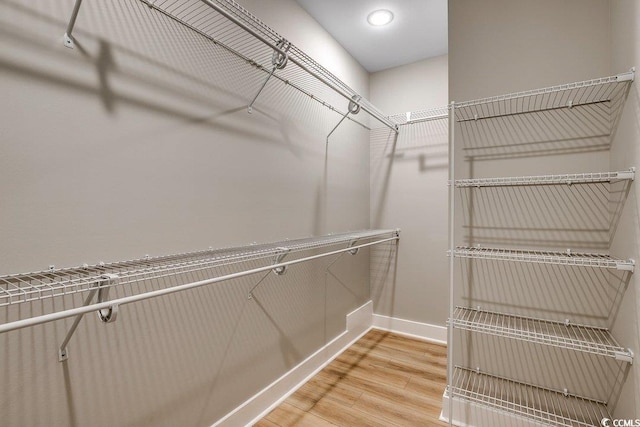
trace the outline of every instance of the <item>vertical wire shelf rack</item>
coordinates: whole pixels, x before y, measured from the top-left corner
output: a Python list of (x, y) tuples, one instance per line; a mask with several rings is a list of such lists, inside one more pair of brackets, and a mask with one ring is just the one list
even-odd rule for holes
[[(450, 426), (458, 416), (453, 410), (461, 401), (543, 425), (574, 427), (600, 426), (603, 418), (611, 418), (608, 402), (550, 389), (455, 364), (453, 345), (455, 329), (513, 340), (517, 340), (610, 358), (624, 364), (633, 364), (634, 356), (632, 351), (621, 346), (606, 328), (530, 317), (484, 309), (479, 306), (474, 308), (457, 305), (455, 299), (456, 282), (454, 278), (455, 260), (460, 258), (620, 270), (625, 274), (633, 274), (636, 261), (616, 258), (608, 254), (516, 248), (493, 248), (481, 246), (457, 246), (455, 242), (455, 195), (458, 188), (479, 191), (486, 187), (506, 187), (607, 184), (624, 181), (630, 186), (635, 177), (635, 168), (614, 172), (576, 173), (509, 177), (492, 177), (456, 179), (455, 164), (455, 123), (459, 125), (467, 142), (461, 151), (469, 158), (492, 157), (501, 160), (510, 156), (496, 156), (497, 149), (518, 153), (525, 140), (535, 134), (535, 122), (547, 124), (541, 144), (567, 137), (568, 133), (587, 128), (586, 123), (597, 123), (587, 131), (599, 137), (613, 138), (635, 74), (633, 70), (619, 75), (451, 104), (449, 145), (450, 155), (450, 225), (449, 234), (450, 276), (448, 384), (443, 398), (443, 414), (447, 414)], [(506, 137), (500, 138), (491, 123), (508, 118), (515, 123)], [(577, 134), (587, 140), (590, 135)], [(536, 115), (536, 121), (525, 118)], [(566, 128), (560, 123), (567, 120)]]

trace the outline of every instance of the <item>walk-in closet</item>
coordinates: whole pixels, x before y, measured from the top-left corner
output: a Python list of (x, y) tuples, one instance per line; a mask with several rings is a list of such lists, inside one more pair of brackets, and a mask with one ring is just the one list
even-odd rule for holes
[(640, 426), (640, 294), (636, 271), (640, 257), (640, 190), (636, 178), (640, 160), (640, 2), (631, 0), (77, 0), (0, 1), (0, 426), (352, 427), (356, 426), (565, 427)]

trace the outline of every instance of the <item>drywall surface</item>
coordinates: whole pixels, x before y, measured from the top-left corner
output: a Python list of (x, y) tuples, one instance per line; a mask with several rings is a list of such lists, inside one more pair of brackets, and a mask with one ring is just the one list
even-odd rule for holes
[[(84, 1), (75, 29), (76, 49), (63, 48), (62, 39), (74, 0), (38, 0), (29, 2), (7, 1), (0, 4), (0, 91), (2, 95), (0, 137), (0, 274), (123, 260), (277, 240), (369, 228), (369, 131), (350, 121), (344, 122), (327, 147), (324, 139), (341, 116), (276, 79), (269, 82), (250, 116), (246, 108), (267, 75), (136, 0)], [(86, 315), (69, 345), (70, 360), (59, 364), (56, 352), (73, 319), (0, 335), (0, 410), (3, 426), (167, 425), (209, 426), (343, 331), (346, 313), (369, 299), (369, 257), (364, 250), (356, 256), (343, 257), (327, 270), (332, 258), (291, 268), (285, 276), (269, 275), (248, 301), (247, 293), (260, 278), (253, 277), (122, 307), (116, 323), (105, 325)], [(366, 97), (369, 75), (292, 0), (240, 2), (295, 44), (316, 57)], [(83, 296), (0, 309), (0, 318), (5, 322), (81, 303)], [(145, 291), (168, 283), (144, 283)], [(123, 288), (113, 296), (123, 296), (129, 291)], [(347, 108), (341, 97), (337, 108)]]
[(446, 106), (448, 98), (448, 55), (444, 55), (430, 58), (405, 65), (370, 74), (370, 97), (376, 106), (389, 114), (394, 114)]
[[(611, 22), (611, 38), (612, 70), (623, 71), (640, 65), (640, 4), (632, 0), (612, 0), (610, 4)], [(632, 167), (640, 168), (640, 85), (637, 72), (636, 79), (632, 85), (611, 151), (611, 170), (620, 170)], [(635, 182), (631, 187), (611, 250), (613, 254), (640, 260), (640, 188), (637, 177)], [(640, 294), (637, 269), (627, 287), (617, 321), (613, 329), (613, 334), (621, 344), (632, 349), (636, 355), (640, 354)], [(632, 367), (621, 393), (619, 403), (613, 415), (618, 418), (640, 418), (640, 369), (637, 362)]]
[[(601, 77), (627, 69), (610, 69), (609, 2), (604, 0), (531, 1), (519, 0), (450, 0), (449, 5), (449, 99), (458, 102)], [(456, 190), (455, 244), (475, 246), (601, 252), (609, 251), (611, 234), (610, 199), (609, 186), (555, 186)], [(567, 113), (560, 110), (503, 117), (487, 106), (480, 119), (455, 123), (455, 175), (456, 179), (572, 173), (609, 170), (610, 137), (601, 135), (589, 106)], [(455, 265), (456, 305), (554, 320), (608, 326), (615, 320), (609, 304), (619, 286), (610, 286), (610, 274), (605, 271), (510, 262), (457, 259)], [(457, 331), (454, 341), (454, 363), (503, 377), (606, 400), (620, 392), (619, 364), (612, 360), (518, 341)]]
[[(397, 267), (392, 274), (382, 274), (376, 266), (376, 261), (372, 262), (372, 293), (375, 314), (443, 326), (447, 318), (448, 272), (446, 259), (448, 214), (447, 203), (447, 147), (448, 123), (446, 119), (401, 126), (397, 141), (387, 129), (376, 129), (371, 132), (371, 227), (402, 228), (402, 237), (397, 256)], [(384, 111), (394, 114), (447, 106), (447, 55), (371, 74), (370, 89), (372, 102)]]

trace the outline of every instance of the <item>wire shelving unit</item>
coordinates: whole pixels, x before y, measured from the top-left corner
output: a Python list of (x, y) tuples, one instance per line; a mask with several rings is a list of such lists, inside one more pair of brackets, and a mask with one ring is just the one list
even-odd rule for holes
[[(6, 307), (75, 294), (86, 294), (84, 304), (42, 315), (7, 322), (0, 325), (0, 333), (6, 332), (71, 317), (76, 319), (60, 349), (60, 361), (67, 358), (66, 346), (84, 314), (96, 311), (103, 322), (107, 323), (115, 320), (119, 306), (260, 273), (265, 274), (249, 293), (249, 300), (254, 290), (270, 272), (281, 276), (289, 266), (325, 257), (346, 254), (356, 255), (361, 248), (399, 240), (399, 230), (365, 230), (332, 235), (221, 249), (216, 249), (120, 262), (38, 272), (0, 276), (0, 307)], [(130, 295), (109, 300), (109, 291), (114, 288), (125, 288)], [(151, 282), (157, 285), (155, 290), (147, 291), (143, 285)], [(234, 266), (234, 272), (220, 268)], [(200, 279), (193, 282), (194, 273)]]
[(514, 339), (541, 344), (608, 357), (631, 363), (633, 359), (633, 352), (620, 346), (610, 333), (608, 329), (582, 325), (538, 319), (458, 306), (455, 311), (453, 323), (455, 328), (501, 337)]
[[(539, 153), (547, 155), (606, 148), (610, 145), (636, 73), (633, 67), (629, 72), (613, 76), (450, 104), (449, 150), (450, 154), (449, 184), (450, 222), (449, 236), (450, 272), (448, 385), (444, 396), (448, 401), (448, 416), (450, 425), (457, 417), (463, 417), (469, 403), (497, 412), (527, 419), (545, 425), (579, 427), (600, 425), (604, 417), (609, 419), (614, 390), (605, 398), (611, 402), (585, 397), (522, 382), (462, 366), (455, 361), (454, 330), (461, 330), (605, 357), (620, 367), (634, 363), (632, 351), (621, 346), (606, 328), (524, 316), (485, 310), (471, 302), (466, 306), (456, 305), (455, 259), (470, 259), (620, 270), (626, 275), (634, 272), (635, 260), (620, 259), (605, 253), (587, 253), (571, 251), (476, 246), (477, 237), (467, 246), (456, 246), (456, 190), (471, 190), (486, 187), (512, 187), (510, 194), (526, 186), (576, 185), (576, 191), (584, 191), (587, 185), (597, 184), (598, 192), (603, 194), (618, 192), (622, 201), (635, 177), (635, 168), (624, 171), (456, 179), (455, 168), (456, 146), (454, 142), (458, 130), (462, 135), (461, 151), (469, 162), (479, 159), (505, 160)], [(507, 203), (496, 205), (494, 211), (515, 214), (522, 211), (522, 204), (513, 196), (514, 206)], [(529, 224), (534, 217), (518, 217), (519, 230), (540, 230)], [(468, 209), (474, 208), (478, 194), (467, 192)], [(611, 184), (626, 181), (626, 190), (618, 191)], [(555, 188), (549, 204), (554, 205), (560, 193)], [(548, 189), (523, 190), (543, 196)], [(576, 200), (575, 210), (592, 199)], [(609, 231), (615, 233), (615, 222), (610, 222)], [(568, 274), (592, 274), (593, 270), (579, 273), (572, 271)], [(463, 412), (453, 413), (454, 401), (459, 402), (455, 409)], [(502, 269), (495, 274), (508, 274)]]
[(633, 68), (631, 71), (617, 75), (578, 82), (531, 90), (518, 92), (463, 102), (455, 103), (456, 121), (461, 122), (487, 119), (510, 115), (522, 114), (603, 103), (610, 103), (612, 124), (617, 123), (628, 89), (635, 78)]
[(570, 427), (591, 427), (600, 426), (603, 418), (612, 419), (604, 402), (570, 394), (566, 392), (553, 390), (508, 379), (457, 366), (454, 370), (453, 380), (445, 392), (445, 397), (450, 398), (452, 392), (456, 399), (482, 405), (506, 413), (514, 415), (538, 422), (544, 425)]
[[(345, 119), (350, 119), (367, 128), (369, 127), (353, 117), (362, 109), (381, 124), (397, 132), (395, 124), (369, 101), (311, 57), (248, 11), (234, 0), (138, 0), (151, 9), (180, 24), (217, 46), (222, 48), (264, 73), (265, 80), (248, 107), (249, 113), (260, 95), (271, 79), (276, 80), (299, 91), (343, 116), (341, 123)], [(83, 0), (76, 0), (64, 38), (65, 46), (72, 48), (75, 44), (75, 37), (73, 33)]]
[(130, 285), (149, 280), (157, 280), (165, 277), (259, 260), (270, 260), (275, 256), (284, 251), (291, 255), (297, 252), (308, 251), (353, 242), (364, 241), (393, 235), (398, 232), (392, 230), (376, 230), (332, 235), (320, 237), (284, 241), (273, 243), (222, 249), (215, 249), (158, 257), (146, 257), (142, 259), (80, 267), (11, 275), (0, 276), (0, 307), (18, 304), (72, 294), (88, 292), (99, 287), (99, 283), (106, 274), (118, 274), (118, 283), (111, 283), (110, 287)]
[(624, 180), (635, 180), (635, 168), (631, 168), (627, 171), (609, 172), (581, 173), (575, 174), (560, 174), (512, 177), (499, 177), (468, 179), (460, 179), (455, 181), (455, 186), (459, 188), (470, 187), (487, 187), (510, 186), (541, 185), (557, 185), (564, 184), (568, 185), (577, 184), (588, 184), (595, 183), (612, 182)]
[(449, 106), (442, 106), (444, 107), (439, 107), (416, 111), (408, 112), (404, 114), (398, 114), (388, 117), (392, 122), (399, 126), (409, 125), (436, 120), (449, 119)]
[(613, 269), (634, 272), (635, 260), (626, 260), (615, 258), (608, 254), (563, 252), (496, 248), (470, 247), (460, 246), (455, 249), (454, 253), (455, 257), (505, 261), (536, 263), (584, 267), (603, 268)]

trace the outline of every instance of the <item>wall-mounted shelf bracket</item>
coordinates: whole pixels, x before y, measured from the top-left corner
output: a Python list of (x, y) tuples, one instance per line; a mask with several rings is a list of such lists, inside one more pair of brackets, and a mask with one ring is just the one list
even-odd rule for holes
[(357, 95), (354, 95), (349, 102), (347, 112), (343, 115), (341, 119), (326, 137), (326, 143), (328, 144), (330, 136), (334, 133), (343, 121), (347, 118), (349, 114), (354, 114), (354, 115), (359, 113), (361, 109), (359, 102), (361, 97)]
[(625, 73), (619, 74), (616, 77), (618, 82), (629, 81), (634, 81), (636, 68), (632, 67), (629, 71)]
[(63, 37), (63, 43), (65, 47), (73, 49), (75, 46), (75, 42), (73, 38), (72, 34), (75, 24), (82, 2), (82, 0), (76, 0), (69, 23)]
[[(349, 251), (347, 252), (351, 255), (355, 255), (359, 252), (359, 248), (355, 248)], [(349, 247), (357, 246), (358, 241), (359, 240), (355, 239), (351, 241), (350, 240)]]
[[(275, 256), (274, 260), (274, 264), (280, 264), (291, 250), (290, 248), (285, 247), (281, 247), (277, 249), (278, 251)], [(280, 275), (284, 275), (286, 272), (286, 266), (279, 266), (281, 267), (277, 267), (272, 270), (275, 274)]]
[[(90, 291), (82, 306), (90, 305), (95, 295), (98, 294), (98, 302), (103, 302), (107, 300), (110, 287), (117, 284), (118, 275), (114, 274), (104, 274), (97, 283), (98, 286)], [(68, 352), (67, 345), (77, 328), (85, 313), (82, 313), (77, 315), (65, 338), (59, 348), (58, 353), (58, 360), (61, 362), (68, 359)], [(105, 323), (109, 323), (115, 321), (117, 316), (117, 305), (115, 305), (106, 309), (98, 310), (98, 318)]]
[(630, 349), (626, 349), (626, 351), (622, 352), (615, 352), (615, 356), (614, 356), (616, 360), (624, 362), (631, 364), (633, 364), (634, 354), (634, 352)]
[(618, 179), (634, 180), (635, 178), (635, 173), (636, 169), (635, 167), (631, 167), (628, 171), (622, 171), (617, 173), (618, 177)]
[(630, 259), (625, 262), (622, 262), (618, 263), (616, 268), (617, 270), (626, 271), (633, 273), (635, 269), (635, 260), (631, 259)]
[(268, 82), (274, 74), (276, 70), (284, 69), (288, 62), (288, 51), (292, 44), (285, 39), (283, 37), (276, 45), (277, 50), (274, 48), (272, 55), (272, 69), (255, 96), (248, 106), (248, 113), (251, 114), (253, 109), (253, 105), (266, 86)]
[[(276, 253), (274, 257), (273, 264), (278, 266), (270, 270), (275, 274), (280, 276), (286, 273), (287, 265), (280, 265), (289, 252), (291, 252), (291, 249), (286, 247), (276, 247)], [(247, 298), (249, 300), (253, 299), (253, 293), (256, 288), (266, 279), (269, 274), (268, 270), (253, 287), (249, 290)]]

